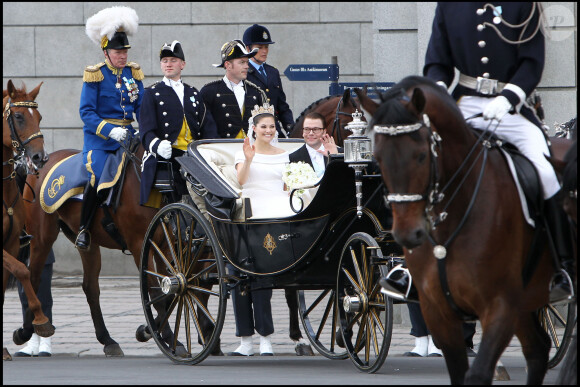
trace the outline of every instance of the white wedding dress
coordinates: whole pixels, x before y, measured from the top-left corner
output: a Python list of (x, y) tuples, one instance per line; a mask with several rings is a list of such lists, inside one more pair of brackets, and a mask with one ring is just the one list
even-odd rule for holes
[[(252, 213), (252, 219), (263, 218), (281, 218), (295, 215), (290, 206), (288, 191), (284, 191), (284, 184), (282, 176), (286, 166), (289, 162), (289, 156), (288, 152), (275, 155), (255, 154), (250, 167), (250, 171), (248, 179), (242, 187), (242, 196), (250, 198)], [(235, 155), (234, 165), (245, 161), (245, 157), (243, 151), (238, 151)]]

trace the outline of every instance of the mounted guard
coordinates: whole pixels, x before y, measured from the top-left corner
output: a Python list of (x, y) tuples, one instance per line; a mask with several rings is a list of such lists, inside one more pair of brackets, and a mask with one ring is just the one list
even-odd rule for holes
[(112, 7), (100, 11), (87, 20), (86, 33), (92, 41), (99, 45), (103, 52), (106, 61), (85, 67), (79, 112), (84, 124), (83, 162), (86, 167), (89, 178), (84, 190), (79, 232), (75, 244), (78, 249), (87, 249), (90, 245), (90, 235), (88, 231), (97, 206), (97, 195), (103, 188), (109, 188), (111, 184), (100, 184), (101, 175), (107, 158), (121, 147), (120, 143), (134, 135), (132, 124), (134, 114), (138, 117), (143, 91), (143, 72), (136, 62), (127, 62), (128, 51), (131, 47), (127, 37), (137, 32), (138, 18), (136, 11), (128, 7)]

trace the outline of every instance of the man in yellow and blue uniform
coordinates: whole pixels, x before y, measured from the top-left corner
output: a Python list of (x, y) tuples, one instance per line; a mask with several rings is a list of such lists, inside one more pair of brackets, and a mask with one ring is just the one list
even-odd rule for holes
[[(87, 20), (87, 33), (92, 40), (100, 45), (105, 57), (105, 61), (93, 66), (86, 66), (84, 73), (79, 112), (84, 124), (83, 162), (86, 167), (89, 179), (84, 191), (79, 234), (74, 244), (81, 250), (90, 247), (90, 235), (88, 231), (97, 206), (97, 188), (107, 158), (120, 147), (120, 142), (132, 136), (134, 132), (131, 122), (138, 116), (143, 90), (142, 80), (144, 76), (138, 64), (127, 61), (129, 45), (127, 33), (136, 30), (137, 18), (135, 11), (127, 7), (115, 7), (103, 10)], [(114, 23), (118, 26), (112, 37), (99, 33)]]
[(294, 125), (293, 114), (286, 100), (286, 96), (283, 89), (281, 80), (279, 70), (272, 66), (266, 63), (269, 51), (269, 45), (276, 43), (271, 40), (271, 36), (269, 30), (262, 25), (254, 24), (245, 31), (243, 37), (243, 41), (249, 52), (257, 48), (257, 52), (249, 61), (250, 65), (248, 69), (247, 80), (255, 84), (263, 90), (267, 94), (269, 104), (275, 108), (276, 125), (280, 138), (287, 137)]
[[(145, 89), (139, 120), (141, 141), (145, 150), (143, 158), (143, 170), (141, 184), (140, 204), (145, 205), (149, 199), (159, 160), (168, 160), (172, 163), (174, 183), (176, 194), (172, 201), (176, 201), (188, 193), (185, 181), (180, 174), (180, 164), (174, 159), (183, 155), (187, 150), (188, 144), (194, 140), (219, 137), (215, 122), (210, 112), (206, 107), (200, 92), (194, 87), (182, 82), (181, 73), (186, 64), (181, 42), (175, 40), (170, 45), (164, 44), (160, 52), (160, 65), (164, 75), (163, 80), (156, 83)], [(150, 205), (154, 207), (159, 203), (152, 201)]]

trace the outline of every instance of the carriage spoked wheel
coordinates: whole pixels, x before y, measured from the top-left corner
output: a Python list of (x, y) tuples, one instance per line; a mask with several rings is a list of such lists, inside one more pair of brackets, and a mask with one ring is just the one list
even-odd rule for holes
[(336, 293), (335, 289), (326, 289), (322, 290), (298, 290), (299, 310), (300, 318), (306, 334), (313, 347), (321, 354), (330, 359), (348, 359), (348, 354), (343, 343), (339, 328), (339, 323), (338, 312), (336, 306)]
[(540, 323), (549, 335), (552, 342), (548, 364), (549, 369), (556, 367), (562, 360), (568, 349), (576, 323), (576, 303), (557, 303), (555, 304), (549, 304), (540, 309), (539, 313)]
[(384, 295), (380, 291), (379, 279), (386, 274), (386, 267), (382, 260), (382, 252), (375, 239), (367, 233), (355, 233), (347, 241), (342, 251), (337, 280), (337, 303), (339, 315), (341, 333), (349, 356), (357, 368), (368, 373), (374, 373), (382, 366), (387, 356), (392, 336), (393, 312), (392, 299)]
[(192, 365), (201, 362), (210, 354), (218, 342), (224, 322), (226, 310), (226, 287), (223, 278), (225, 273), (223, 260), (216, 236), (207, 220), (196, 208), (184, 203), (175, 203), (163, 207), (152, 220), (146, 233), (141, 255), (140, 279), (141, 287), (141, 297), (148, 328), (161, 351), (175, 363)]

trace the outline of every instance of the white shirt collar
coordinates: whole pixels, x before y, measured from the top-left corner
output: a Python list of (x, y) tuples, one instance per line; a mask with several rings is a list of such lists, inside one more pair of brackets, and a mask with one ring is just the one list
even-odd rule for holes
[[(306, 143), (306, 147), (312, 160), (314, 161), (316, 159), (323, 160), (323, 156), (324, 157), (321, 153), (317, 152), (318, 151), (307, 144)], [(321, 144), (318, 150), (324, 150), (324, 146)]]
[(242, 88), (243, 90), (243, 81), (241, 81), (237, 84), (236, 84), (228, 79), (226, 75), (224, 75), (223, 80), (229, 89), (233, 91), (236, 89)]
[(165, 77), (164, 76), (163, 81), (167, 86), (172, 87), (172, 88), (176, 86), (178, 87), (183, 86), (182, 80), (180, 78), (178, 81), (174, 81)]

